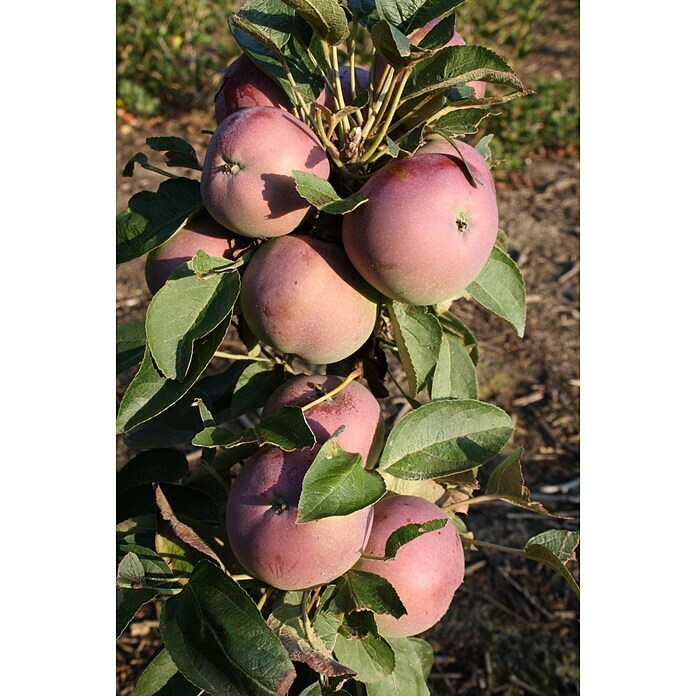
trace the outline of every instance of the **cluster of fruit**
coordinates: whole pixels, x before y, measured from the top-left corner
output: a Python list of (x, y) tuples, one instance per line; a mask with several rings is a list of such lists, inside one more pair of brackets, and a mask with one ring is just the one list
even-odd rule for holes
[[(290, 112), (291, 105), (281, 88), (243, 55), (229, 66), (214, 104), (217, 126), (206, 155), (200, 184), (205, 210), (147, 257), (146, 280), (153, 294), (162, 287), (175, 267), (191, 259), (198, 248), (215, 257), (233, 258), (240, 250), (256, 245), (241, 277), (240, 308), (247, 325), (259, 340), (284, 354), (293, 354), (313, 364), (334, 364), (351, 356), (372, 336), (379, 313), (380, 295), (412, 305), (436, 305), (460, 296), (486, 263), (497, 237), (498, 215), (493, 180), (484, 158), (467, 143), (430, 140), (412, 156), (391, 161), (367, 178), (359, 190), (369, 200), (342, 218), (341, 244), (308, 235), (312, 205), (298, 193), (294, 172), (307, 172), (328, 181), (332, 167), (317, 134)], [(295, 522), (303, 478), (321, 445), (343, 425), (337, 441), (345, 451), (360, 454), (367, 468), (375, 466), (385, 437), (380, 405), (368, 389), (353, 381), (335, 395), (307, 408), (305, 415), (318, 443), (314, 449), (288, 452), (267, 446), (249, 459), (232, 485), (227, 512), (228, 537), (234, 554), (249, 574), (281, 590), (297, 590), (327, 584), (353, 567), (382, 576), (394, 586), (407, 612), (403, 617), (377, 616), (378, 627), (385, 635), (410, 636), (428, 629), (443, 616), (464, 576), (464, 557), (457, 531), (451, 522), (408, 543), (392, 560), (384, 560), (387, 538), (402, 526), (446, 518), (438, 506), (419, 497), (393, 495), (355, 513), (302, 523)], [(266, 404), (263, 416), (274, 415), (282, 406), (307, 406), (341, 384), (338, 376), (298, 376), (281, 387)], [(349, 70), (340, 70), (344, 101), (349, 104), (351, 92)], [(325, 90), (316, 101), (334, 110), (333, 96)], [(357, 83), (364, 88), (371, 77), (367, 70), (357, 69)], [(486, 84), (472, 84), (480, 98)], [(456, 34), (450, 44), (464, 43)]]

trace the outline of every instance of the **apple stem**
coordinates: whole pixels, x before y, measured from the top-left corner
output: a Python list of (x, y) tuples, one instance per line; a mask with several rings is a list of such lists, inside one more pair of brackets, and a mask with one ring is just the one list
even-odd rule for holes
[(324, 394), (322, 396), (306, 405), (300, 408), (304, 412), (312, 408), (320, 403), (329, 399), (341, 391), (357, 378), (361, 377), (363, 372), (361, 367), (357, 367), (335, 388)]

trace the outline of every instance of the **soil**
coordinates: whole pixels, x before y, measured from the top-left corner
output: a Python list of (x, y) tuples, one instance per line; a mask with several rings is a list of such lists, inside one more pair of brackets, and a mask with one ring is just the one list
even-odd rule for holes
[[(480, 539), (520, 549), (532, 535), (552, 527), (579, 530), (579, 175), (578, 154), (531, 154), (526, 168), (518, 172), (495, 171), (501, 223), (509, 238), (509, 251), (521, 269), (526, 283), (528, 306), (527, 327), (522, 339), (504, 322), (471, 302), (459, 301), (452, 308), (476, 333), (481, 355), (479, 366), (480, 399), (499, 405), (513, 417), (516, 427), (513, 445), (524, 447), (523, 466), (528, 487), (548, 509), (573, 518), (568, 520), (540, 517), (516, 508), (495, 504), (474, 508), (466, 523)], [(511, 555), (482, 550), (467, 552), (467, 576), (444, 620), (422, 636), (433, 644), (436, 659), (428, 685), (434, 695), (483, 694), (564, 696), (579, 693), (579, 602), (566, 583), (548, 569)], [(137, 152), (145, 149), (144, 138), (154, 135), (178, 135), (187, 139), (203, 155), (209, 136), (200, 131), (214, 129), (212, 109), (173, 118), (142, 121), (119, 118), (117, 138), (118, 189), (116, 210), (123, 210), (133, 192), (156, 189), (161, 177), (137, 166), (133, 179), (119, 176), (124, 164)], [(118, 641), (117, 692), (122, 696), (130, 695), (137, 677), (160, 645), (155, 605), (147, 605)], [(117, 268), (117, 322), (143, 319), (150, 296), (144, 283), (142, 257)], [(524, 80), (525, 71), (567, 78), (577, 78), (578, 37), (574, 33), (545, 51), (532, 54), (517, 66)], [(404, 400), (391, 384), (392, 405), (386, 415), (393, 420)], [(119, 400), (135, 370), (120, 376), (117, 386)], [(134, 454), (118, 441), (119, 466)], [(230, 335), (223, 349), (238, 350), (242, 345)]]

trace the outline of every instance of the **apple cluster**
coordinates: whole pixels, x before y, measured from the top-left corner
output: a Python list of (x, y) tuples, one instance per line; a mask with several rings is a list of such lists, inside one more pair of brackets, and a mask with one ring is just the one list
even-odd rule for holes
[[(293, 115), (286, 93), (244, 54), (229, 65), (214, 103), (217, 127), (211, 139), (202, 169), (201, 192), (205, 210), (149, 255), (146, 265), (146, 282), (153, 293), (163, 286), (175, 266), (189, 260), (199, 248), (213, 256), (232, 258), (239, 249), (253, 247), (253, 254), (242, 270), (239, 307), (250, 330), (263, 344), (316, 365), (328, 365), (350, 358), (374, 333), (382, 298), (420, 306), (437, 304), (461, 296), (483, 267), (497, 238), (498, 216), (494, 182), (484, 157), (463, 141), (429, 140), (412, 156), (392, 160), (369, 175), (359, 189), (368, 201), (343, 216), (340, 232), (332, 242), (313, 234), (307, 220), (316, 212), (297, 190), (294, 171), (307, 172), (328, 181), (333, 172), (325, 149), (312, 129)], [(307, 408), (304, 415), (317, 440), (316, 447), (288, 452), (266, 445), (247, 461), (231, 487), (227, 511), (228, 540), (236, 557), (249, 574), (280, 590), (300, 590), (327, 584), (352, 568), (378, 574), (392, 583), (407, 611), (402, 617), (377, 616), (377, 625), (386, 636), (410, 636), (430, 628), (443, 616), (464, 576), (464, 553), (452, 521), (400, 547), (394, 559), (384, 560), (386, 540), (401, 526), (444, 518), (445, 514), (435, 504), (414, 496), (392, 495), (351, 514), (298, 523), (297, 514), (303, 479), (321, 444), (343, 427), (336, 440), (346, 452), (359, 453), (367, 469), (376, 466), (384, 439), (384, 424), (379, 403), (368, 389), (354, 380), (333, 396)], [(278, 389), (265, 405), (263, 416), (271, 416), (285, 406), (306, 407), (341, 384), (338, 376), (297, 376)], [(350, 77), (347, 68), (339, 73), (345, 103), (350, 103)], [(333, 96), (325, 89), (316, 102), (335, 111)], [(360, 88), (366, 88), (371, 73), (359, 68), (356, 75)], [(478, 97), (483, 95), (486, 83), (472, 83)], [(456, 34), (448, 45), (464, 43)], [(376, 65), (377, 76), (386, 65)]]
[(350, 383), (329, 399), (312, 404), (341, 383), (337, 376), (298, 376), (284, 384), (269, 398), (262, 415), (271, 416), (285, 406), (309, 407), (304, 414), (318, 442), (315, 448), (287, 452), (275, 447), (264, 447), (247, 461), (231, 488), (227, 509), (227, 532), (230, 545), (237, 559), (249, 573), (273, 587), (283, 590), (300, 590), (327, 584), (352, 568), (376, 574), (388, 580), (396, 591), (407, 613), (398, 618), (377, 614), (376, 621), (381, 634), (389, 636), (411, 636), (429, 629), (445, 614), (464, 576), (464, 555), (457, 531), (450, 520), (440, 529), (428, 532), (400, 548), (393, 559), (383, 560), (387, 538), (403, 525), (442, 519), (444, 515), (438, 506), (419, 497), (395, 495), (384, 498), (373, 505), (344, 516), (334, 516), (302, 523), (297, 523), (298, 507), (304, 477), (320, 445), (342, 426), (336, 442), (346, 451), (360, 454), (367, 467), (373, 466), (379, 456), (384, 438), (384, 424), (379, 403), (367, 388), (356, 382)]

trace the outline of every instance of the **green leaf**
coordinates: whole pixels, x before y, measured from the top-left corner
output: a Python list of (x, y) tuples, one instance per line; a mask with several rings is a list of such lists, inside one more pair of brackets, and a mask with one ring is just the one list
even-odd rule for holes
[(493, 51), (478, 45), (445, 46), (429, 57), (415, 64), (401, 98), (406, 100), (451, 87), (459, 83), (478, 80), (510, 86), (517, 90), (523, 90), (523, 84), (507, 63)]
[(159, 137), (150, 137), (146, 139), (146, 144), (152, 149), (156, 151), (163, 151), (165, 154), (166, 164), (171, 167), (181, 167), (199, 170), (202, 169), (194, 149), (189, 143), (179, 137), (169, 136), (161, 136)]
[(475, 147), (475, 148), (484, 158), (489, 164), (492, 159), (492, 153), (490, 148), (490, 144), (495, 134), (489, 134), (480, 138)]
[(199, 552), (192, 549), (182, 542), (175, 538), (168, 537), (156, 532), (154, 539), (154, 547), (157, 552), (165, 561), (174, 574), (180, 577), (179, 584), (183, 585), (188, 581), (186, 577), (191, 574), (196, 563), (205, 558), (205, 556)]
[(216, 502), (208, 494), (189, 485), (180, 485), (169, 483), (162, 483), (159, 487), (163, 491), (166, 498), (175, 514), (182, 519), (192, 520), (202, 524), (215, 525), (222, 523)]
[[(157, 514), (157, 535), (164, 538), (178, 540), (222, 566), (223, 564), (219, 557), (192, 527), (180, 520), (175, 513), (163, 490), (160, 486), (155, 486), (155, 499)], [(168, 547), (167, 552), (172, 551)], [(156, 550), (161, 553), (161, 549)]]
[(276, 414), (263, 418), (255, 429), (260, 444), (272, 444), (286, 451), (311, 447), (316, 444), (316, 439), (305, 418), (304, 413), (300, 407), (292, 406), (284, 406)]
[(499, 248), (494, 246), (490, 256), (481, 272), (467, 288), (467, 292), (483, 306), (513, 325), (520, 337), (524, 334), (526, 315), (526, 298), (524, 280), (515, 262)]
[(455, 15), (452, 13), (438, 22), (425, 36), (419, 43), (420, 47), (432, 50), (436, 50), (443, 47), (453, 38), (455, 29)]
[(402, 32), (394, 26), (383, 20), (379, 20), (372, 28), (371, 33), (372, 42), (376, 50), (386, 61), (390, 65), (396, 68), (403, 68), (410, 62), (411, 52), (411, 46), (409, 38)]
[(137, 589), (144, 584), (145, 576), (145, 570), (143, 564), (138, 558), (136, 554), (132, 552), (128, 552), (124, 557), (118, 566), (117, 579), (117, 583), (119, 587), (124, 588)]
[(222, 427), (214, 426), (209, 426), (195, 436), (192, 442), (195, 446), (210, 447), (233, 447), (252, 442), (257, 442), (261, 445), (268, 444), (274, 445), (286, 451), (290, 451), (307, 447), (313, 447), (316, 443), (316, 439), (304, 416), (302, 409), (294, 406), (285, 406), (277, 413), (264, 419), (254, 428), (249, 428), (239, 433), (234, 433)]
[(432, 381), (431, 392), (431, 400), (456, 398), (463, 399), (477, 399), (478, 395), (476, 370), (467, 348), (454, 338), (444, 334), (438, 359)]
[(392, 476), (388, 471), (380, 471), (386, 483), (388, 491), (401, 495), (410, 495), (420, 497), (431, 502), (436, 503), (445, 495), (445, 489), (442, 485), (431, 480), (406, 480)]
[(117, 496), (136, 486), (158, 482), (174, 482), (183, 477), (188, 471), (188, 461), (183, 453), (175, 449), (165, 448), (141, 452), (131, 459), (116, 475), (116, 492)]
[(375, 683), (381, 681), (394, 670), (395, 664), (394, 651), (386, 640), (381, 637), (376, 637), (370, 634), (361, 638), (353, 637), (349, 629), (344, 625), (339, 629), (334, 650), (335, 655), (340, 662), (356, 672), (355, 680), (365, 683)]
[(381, 476), (375, 471), (363, 469), (362, 455), (345, 452), (340, 446), (334, 436), (324, 443), (304, 476), (298, 507), (297, 523), (303, 523), (328, 517), (347, 515), (376, 503), (386, 493), (386, 486)]
[(406, 614), (406, 610), (396, 591), (388, 581), (379, 575), (365, 571), (352, 569), (335, 581), (338, 591), (334, 600), (337, 607), (344, 612), (368, 610), (378, 614), (389, 614), (397, 618)]
[(469, 470), (485, 463), (499, 453), (511, 437), (513, 430), (511, 419), (504, 411), (495, 406), (478, 401), (453, 399), (429, 403), (405, 415), (397, 424), (388, 437), (379, 467), (395, 476), (408, 479), (420, 479), (437, 478)]
[(354, 675), (354, 671), (333, 659), (331, 653), (317, 635), (309, 621), (305, 623), (302, 618), (302, 608), (301, 604), (303, 593), (299, 592), (287, 592), (281, 596), (280, 600), (275, 604), (267, 622), (272, 631), (277, 635), (293, 661), (305, 663), (315, 671), (321, 674), (331, 677)]
[(409, 34), (416, 29), (424, 26), (429, 21), (447, 13), (465, 1), (463, 0), (376, 0), (376, 6), (379, 17), (398, 27), (405, 33)]
[(232, 420), (238, 416), (263, 407), (270, 396), (276, 389), (284, 383), (283, 367), (270, 363), (254, 361), (250, 362), (236, 361), (235, 368), (239, 371), (239, 375), (234, 384), (231, 399), (227, 408), (217, 414), (219, 419)]
[(375, 0), (347, 0), (347, 6), (352, 16), (369, 29), (373, 26), (375, 22), (379, 20), (377, 12)]
[(459, 138), (469, 134), (476, 133), (482, 120), (491, 115), (495, 115), (493, 112), (478, 108), (472, 107), (471, 108), (459, 109), (449, 112), (437, 120), (432, 126), (433, 130), (444, 137), (455, 138)]
[[(148, 307), (145, 322), (148, 347), (157, 366), (164, 376), (171, 380), (183, 381), (191, 364), (194, 341), (208, 335), (229, 316), (239, 293), (240, 279), (237, 271), (208, 276), (204, 279), (199, 278), (193, 270), (193, 262), (189, 261), (177, 267), (163, 286), (154, 296)], [(214, 264), (227, 265), (228, 261), (221, 258), (213, 258)]]
[[(143, 449), (166, 448), (190, 443), (191, 439), (200, 429), (200, 418), (197, 411), (188, 400), (188, 398), (176, 403), (159, 415), (132, 429), (125, 433), (123, 441), (126, 446), (133, 449)], [(199, 382), (193, 391), (197, 389)]]
[(253, 601), (243, 589), (220, 569), (205, 561), (198, 564), (189, 581), (179, 594), (170, 598), (163, 606), (160, 621), (160, 630), (164, 643), (177, 667), (187, 679), (213, 696), (274, 696), (286, 693), (295, 678), (295, 670), (286, 651), (279, 640), (268, 627)]
[(139, 610), (147, 603), (157, 596), (157, 591), (146, 589), (139, 590), (127, 589), (117, 589), (116, 594), (116, 639), (120, 636), (127, 627)]
[(193, 352), (189, 369), (183, 383), (167, 379), (158, 371), (148, 349), (146, 352), (140, 368), (123, 396), (117, 416), (117, 434), (129, 430), (159, 414), (186, 395), (210, 361), (225, 336), (231, 316), (223, 321), (208, 335), (194, 343)]
[(142, 673), (131, 696), (197, 696), (200, 690), (184, 678), (179, 672), (168, 651), (164, 647), (152, 660)]
[(154, 542), (155, 522), (154, 514), (149, 513), (145, 515), (126, 519), (116, 524), (116, 530), (117, 544), (135, 544), (148, 547), (152, 547)]
[(424, 27), (427, 23), (436, 18), (451, 14), (454, 10), (462, 5), (465, 0), (414, 0), (419, 6), (417, 11), (413, 15), (409, 23), (407, 32), (409, 34), (419, 28)]
[(434, 663), (434, 652), (432, 646), (426, 641), (422, 639), (412, 637), (407, 639), (414, 648), (421, 666), (424, 678), (427, 680)]
[(122, 171), (122, 176), (127, 177), (132, 177), (134, 172), (135, 166), (136, 163), (148, 169), (149, 161), (148, 156), (141, 152), (138, 152), (130, 158), (124, 167)]
[(423, 145), (424, 139), (424, 132), (426, 124), (422, 122), (410, 130), (403, 136), (399, 137), (399, 145), (400, 149), (408, 153), (413, 154)]
[(539, 503), (531, 500), (531, 491), (525, 486), (521, 463), (522, 448), (517, 448), (500, 463), (492, 472), (485, 492), (486, 496), (494, 496), (509, 503), (541, 514), (559, 517), (548, 511)]
[(324, 642), (328, 650), (333, 651), (333, 649), (338, 631), (343, 622), (343, 611), (336, 606), (334, 600), (337, 593), (337, 586), (334, 584), (326, 586), (321, 596), (317, 610), (314, 617), (313, 627), (317, 636)]
[(404, 545), (429, 532), (441, 529), (447, 524), (448, 520), (447, 518), (433, 520), (423, 523), (414, 523), (403, 525), (390, 534), (386, 542), (385, 549), (385, 560), (394, 558), (400, 548)]
[(389, 313), (393, 326), (400, 359), (406, 373), (411, 396), (415, 397), (426, 385), (428, 380), (433, 374), (438, 357), (442, 338), (442, 331), (436, 317), (429, 313), (425, 307), (412, 306), (394, 301), (387, 304)]
[(350, 31), (344, 10), (336, 0), (282, 0), (285, 4), (295, 9), (312, 27), (321, 38), (326, 40), (331, 45), (337, 45), (343, 42), (348, 36)]
[[(393, 671), (381, 681), (367, 685), (367, 696), (429, 696), (430, 692), (427, 686), (421, 659), (424, 654), (420, 644), (430, 647), (425, 641), (420, 641), (416, 645), (411, 638), (389, 638), (388, 641), (393, 650), (395, 657), (395, 666)], [(432, 656), (432, 648), (429, 652)]]
[(279, 0), (248, 0), (238, 13), (233, 13), (229, 19), (230, 29), (234, 27), (241, 30), (265, 47), (282, 57), (282, 49), (290, 39), (291, 34), (295, 27), (294, 11), (283, 2)]
[(566, 566), (568, 562), (576, 559), (574, 552), (579, 542), (579, 536), (577, 532), (553, 529), (542, 533), (535, 536), (528, 541), (524, 550), (527, 558), (539, 562), (555, 571), (565, 578), (578, 597), (581, 591), (575, 579)]
[(476, 338), (469, 328), (457, 317), (451, 311), (447, 311), (439, 312), (437, 318), (445, 334), (449, 337), (456, 339), (460, 344), (466, 348), (471, 358), (474, 365), (478, 365), (479, 353)]
[(401, 150), (398, 144), (393, 140), (387, 136), (385, 138), (385, 142), (388, 148), (388, 152), (391, 157), (396, 158), (399, 156)]
[(144, 321), (134, 321), (117, 325), (116, 330), (116, 376), (136, 365), (142, 360), (145, 350), (146, 342)]
[(130, 199), (128, 208), (117, 215), (116, 224), (116, 263), (120, 264), (141, 256), (163, 243), (186, 224), (189, 218), (201, 208), (200, 182), (185, 178), (178, 177), (163, 181), (156, 192), (144, 191), (137, 193)]
[(117, 588), (126, 591), (154, 590), (156, 594), (158, 588), (167, 589), (171, 587), (172, 572), (164, 560), (152, 549), (135, 544), (122, 544), (117, 545), (117, 556), (122, 556), (118, 566), (117, 579)]
[(329, 214), (344, 214), (349, 213), (368, 200), (365, 195), (357, 192), (345, 199), (341, 199), (328, 181), (311, 173), (298, 170), (293, 170), (298, 193), (315, 207)]

